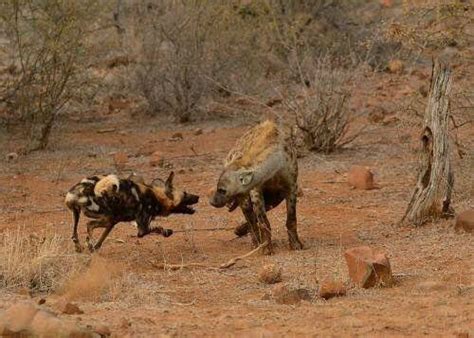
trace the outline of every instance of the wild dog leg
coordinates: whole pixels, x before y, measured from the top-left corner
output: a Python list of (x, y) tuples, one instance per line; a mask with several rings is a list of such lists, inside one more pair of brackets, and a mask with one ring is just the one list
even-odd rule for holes
[(296, 213), (297, 195), (296, 184), (293, 189), (291, 189), (286, 198), (287, 217), (286, 224), (290, 247), (293, 250), (302, 250), (303, 246), (298, 236), (297, 231), (297, 218)]
[(115, 226), (116, 222), (110, 221), (108, 222), (107, 222), (105, 226), (106, 228), (103, 232), (97, 243), (96, 243), (93, 248), (95, 252), (97, 250), (102, 246), (102, 244), (109, 234), (113, 228)]
[(259, 245), (267, 241), (267, 246), (263, 250), (264, 254), (272, 254), (271, 231), (270, 223), (266, 215), (265, 204), (262, 193), (260, 189), (254, 189), (250, 191), (250, 198), (252, 202), (253, 208), (257, 221), (258, 230), (260, 233), (260, 240)]
[(246, 219), (249, 226), (252, 239), (252, 243), (254, 247), (257, 247), (261, 241), (261, 234), (257, 227), (257, 220), (254, 212), (253, 209), (252, 203), (249, 196), (246, 197), (240, 201), (240, 206), (243, 213)]
[(92, 252), (94, 251), (93, 232), (94, 228), (106, 227), (108, 223), (108, 219), (100, 219), (98, 220), (92, 220), (87, 223), (87, 234), (86, 241), (89, 251)]
[(164, 237), (168, 237), (172, 235), (173, 231), (170, 229), (165, 229), (160, 226), (156, 226), (158, 227), (152, 226), (150, 228), (150, 223), (153, 217), (152, 216), (145, 213), (144, 213), (137, 215), (136, 220), (137, 218), (137, 222), (138, 232), (137, 236), (141, 238), (151, 233), (155, 233), (163, 235)]
[(72, 208), (73, 216), (73, 233), (71, 239), (73, 240), (75, 247), (76, 252), (81, 253), (83, 248), (80, 244), (80, 242), (77, 229), (78, 227), (79, 220), (80, 214), (80, 209), (74, 208), (73, 210)]

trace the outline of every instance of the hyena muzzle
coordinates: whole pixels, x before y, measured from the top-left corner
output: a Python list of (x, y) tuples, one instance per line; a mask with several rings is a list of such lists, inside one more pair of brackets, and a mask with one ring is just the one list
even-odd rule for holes
[[(156, 233), (168, 237), (173, 233), (171, 229), (165, 229), (160, 226), (150, 226), (151, 221), (158, 216), (166, 217), (171, 214), (192, 214), (196, 211), (191, 207), (198, 202), (199, 196), (175, 189), (173, 185), (174, 172), (171, 172), (166, 182), (156, 178), (151, 184), (146, 184), (143, 179), (131, 176), (124, 179), (115, 175), (99, 176), (92, 176), (82, 180), (71, 188), (67, 194), (65, 200), (66, 206), (73, 212), (73, 232), (72, 237), (77, 253), (82, 251), (77, 229), (81, 212), (87, 217), (92, 219), (87, 224), (87, 233), (86, 242), (91, 252), (98, 250), (113, 228), (117, 223), (135, 221), (138, 229), (138, 238), (151, 233)], [(105, 228), (98, 241), (94, 245), (93, 238), (93, 232), (94, 228)]]

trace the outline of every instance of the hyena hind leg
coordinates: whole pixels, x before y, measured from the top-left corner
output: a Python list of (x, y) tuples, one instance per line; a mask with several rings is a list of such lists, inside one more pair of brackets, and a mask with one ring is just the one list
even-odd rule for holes
[(296, 188), (291, 190), (286, 198), (287, 216), (286, 224), (289, 241), (290, 248), (293, 250), (303, 250), (303, 245), (300, 240), (297, 233), (297, 219), (296, 212), (297, 196), (297, 192)]

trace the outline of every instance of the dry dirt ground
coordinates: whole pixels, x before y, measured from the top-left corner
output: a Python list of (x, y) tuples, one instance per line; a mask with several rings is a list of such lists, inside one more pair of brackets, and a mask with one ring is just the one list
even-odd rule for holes
[[(15, 229), (45, 235), (60, 234), (71, 255), (75, 255), (71, 239), (71, 216), (62, 204), (66, 190), (84, 176), (121, 170), (125, 174), (133, 170), (149, 178), (165, 177), (172, 168), (176, 173), (175, 184), (202, 196), (194, 216), (172, 216), (154, 221), (177, 232), (169, 238), (154, 236), (137, 239), (132, 224), (118, 224), (98, 254), (82, 254), (91, 263), (81, 274), (71, 277), (65, 286), (50, 294), (25, 295), (22, 290), (8, 289), (0, 292), (0, 310), (21, 299), (46, 297), (46, 308), (64, 294), (81, 307), (85, 314), (67, 316), (88, 325), (106, 324), (115, 336), (212, 336), (227, 337), (240, 336), (263, 337), (290, 336), (463, 336), (474, 333), (474, 247), (472, 234), (455, 233), (451, 219), (417, 228), (398, 225), (411, 194), (416, 175), (417, 130), (406, 126), (396, 111), (382, 123), (371, 124), (365, 134), (347, 148), (332, 155), (311, 154), (300, 159), (300, 180), (304, 195), (298, 201), (299, 234), (306, 248), (299, 252), (289, 251), (284, 225), (285, 209), (283, 205), (269, 213), (276, 249), (273, 256), (253, 256), (226, 270), (198, 268), (173, 271), (156, 268), (159, 263), (201, 263), (216, 266), (250, 250), (250, 238), (236, 238), (231, 230), (243, 219), (241, 213), (212, 208), (207, 202), (206, 194), (215, 184), (223, 157), (243, 131), (255, 122), (245, 118), (208, 121), (180, 127), (163, 121), (133, 117), (123, 112), (99, 114), (88, 121), (65, 120), (55, 129), (50, 149), (0, 165), (0, 233)], [(294, 305), (282, 305), (267, 297), (273, 287), (257, 281), (258, 272), (266, 263), (277, 263), (283, 268), (283, 280), (316, 292), (320, 281), (329, 278), (347, 281), (348, 275), (343, 253), (348, 248), (364, 244), (384, 251), (389, 255), (396, 282), (393, 287), (364, 290), (351, 288), (347, 296), (327, 301), (317, 298)], [(383, 73), (370, 90), (355, 103), (358, 109), (373, 109), (384, 102), (401, 100), (428, 79), (411, 75), (395, 78)], [(345, 173), (354, 164), (371, 166), (379, 189), (367, 191), (353, 190), (347, 185)], [(464, 164), (454, 198), (456, 212), (472, 206), (472, 171)], [(469, 153), (466, 158), (472, 165), (473, 125), (462, 129), (460, 139), (465, 140)], [(3, 143), (2, 155), (20, 145), (20, 139), (12, 138)], [(113, 152), (122, 152), (128, 155), (127, 163), (117, 167), (113, 160)], [(164, 167), (152, 167), (149, 162), (154, 151), (160, 151)], [(183, 133), (183, 140), (170, 140), (176, 131)], [(80, 223), (81, 240), (85, 240), (85, 225)], [(204, 132), (196, 136), (194, 130), (199, 127)], [(115, 132), (97, 133), (113, 127)]]

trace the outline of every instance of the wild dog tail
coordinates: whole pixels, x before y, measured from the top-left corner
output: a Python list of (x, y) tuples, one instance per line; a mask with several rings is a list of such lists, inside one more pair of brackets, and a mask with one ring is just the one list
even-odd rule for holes
[(109, 192), (118, 192), (120, 188), (120, 181), (118, 177), (116, 175), (110, 174), (97, 182), (94, 188), (94, 194), (98, 197), (102, 196), (104, 193)]

